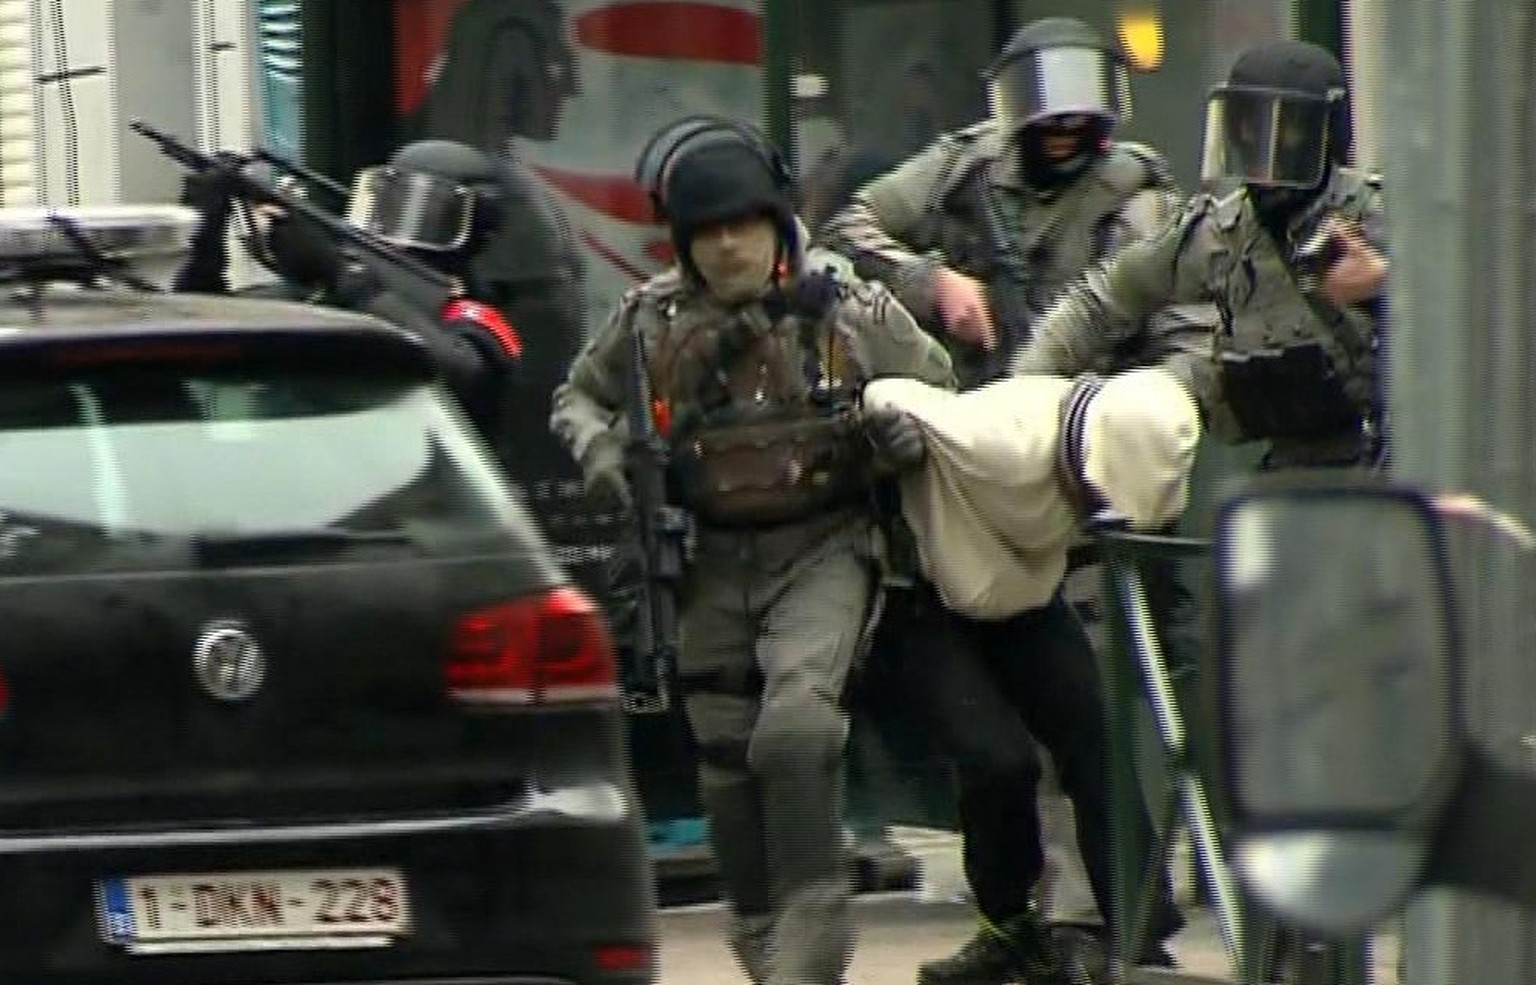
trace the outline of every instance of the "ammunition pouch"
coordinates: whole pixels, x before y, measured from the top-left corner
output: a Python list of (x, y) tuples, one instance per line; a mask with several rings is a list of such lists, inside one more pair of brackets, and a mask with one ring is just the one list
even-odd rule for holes
[(1361, 411), (1348, 396), (1336, 367), (1318, 342), (1306, 342), (1275, 349), (1262, 349), (1250, 352), (1222, 352), (1221, 363), (1224, 396), (1246, 439), (1315, 439), (1360, 431)]
[(680, 438), (672, 450), (672, 481), (678, 500), (704, 523), (722, 527), (763, 526), (798, 521), (834, 507), (852, 504), (868, 497), (873, 480), (871, 447), (851, 410), (840, 410), (815, 416), (799, 413), (790, 418), (782, 409), (775, 414), (747, 420), (706, 421), (697, 430)]

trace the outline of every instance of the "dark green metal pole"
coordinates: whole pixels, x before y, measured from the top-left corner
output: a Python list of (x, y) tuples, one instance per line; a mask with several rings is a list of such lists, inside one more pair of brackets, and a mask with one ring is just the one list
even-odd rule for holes
[(798, 15), (798, 0), (763, 0), (764, 100), (764, 127), (771, 138), (781, 149), (787, 161), (795, 160), (792, 96), (795, 28)]
[(1143, 806), (1136, 764), (1137, 726), (1140, 694), (1125, 617), (1119, 608), (1119, 584), (1112, 561), (1103, 564), (1104, 582), (1101, 597), (1105, 606), (1109, 645), (1104, 678), (1106, 727), (1108, 738), (1108, 770), (1115, 912), (1105, 916), (1110, 924), (1116, 953), (1123, 955), (1130, 953), (1134, 903), (1139, 899), (1145, 864), (1152, 847), (1142, 838), (1134, 819)]

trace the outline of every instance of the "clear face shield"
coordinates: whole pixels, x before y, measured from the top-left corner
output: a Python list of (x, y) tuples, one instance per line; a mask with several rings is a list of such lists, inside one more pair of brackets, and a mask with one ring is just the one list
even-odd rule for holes
[(472, 190), (449, 179), (425, 172), (404, 171), (388, 166), (364, 169), (355, 180), (348, 205), (347, 218), (351, 223), (399, 247), (445, 252), (460, 249), (469, 239), (474, 215), (475, 195)]
[(1013, 58), (995, 70), (988, 80), (988, 93), (992, 116), (1014, 132), (1047, 118), (1081, 115), (1104, 117), (1119, 123), (1130, 117), (1129, 81), (1125, 67), (1107, 50), (1084, 46), (1064, 46), (1037, 49)]
[(1224, 87), (1214, 91), (1208, 102), (1201, 175), (1203, 182), (1234, 180), (1258, 187), (1312, 189), (1322, 182), (1328, 163), (1328, 123), (1334, 100), (1343, 98), (1342, 91), (1327, 98), (1286, 90)]

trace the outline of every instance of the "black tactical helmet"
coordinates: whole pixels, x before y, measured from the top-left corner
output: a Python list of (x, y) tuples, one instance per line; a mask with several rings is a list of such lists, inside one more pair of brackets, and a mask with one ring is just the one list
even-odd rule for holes
[(399, 247), (439, 254), (471, 254), (499, 222), (503, 191), (499, 165), (488, 155), (468, 145), (449, 141), (431, 140), (410, 143), (397, 150), (388, 164), (360, 171), (354, 184), (347, 217), (358, 226)]
[(1114, 51), (1096, 31), (1078, 19), (1053, 16), (1034, 21), (1017, 31), (986, 72), (992, 116), (1003, 126), (1014, 132), (1054, 117), (1088, 116), (1103, 136), (1116, 122), (1129, 116), (1129, 87), (1124, 67)]
[(1235, 178), (1257, 188), (1315, 189), (1326, 180), (1329, 165), (1341, 165), (1347, 160), (1351, 129), (1344, 73), (1338, 60), (1328, 51), (1306, 42), (1282, 41), (1258, 45), (1243, 52), (1232, 67), (1227, 84), (1214, 90), (1208, 101), (1202, 180)]
[(635, 178), (650, 197), (658, 220), (668, 220), (680, 263), (689, 268), (688, 246), (695, 231), (707, 225), (757, 214), (773, 217), (788, 248), (793, 249), (798, 242), (791, 190), (791, 177), (778, 149), (757, 129), (744, 122), (722, 117), (693, 115), (663, 127), (648, 142), (637, 161)]

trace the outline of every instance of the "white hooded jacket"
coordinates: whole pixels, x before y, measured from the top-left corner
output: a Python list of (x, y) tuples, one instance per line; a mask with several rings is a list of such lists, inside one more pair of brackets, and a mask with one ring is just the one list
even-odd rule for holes
[[(1080, 532), (1080, 520), (1059, 478), (1062, 402), (1073, 385), (1069, 379), (1044, 376), (1017, 376), (959, 394), (909, 379), (890, 378), (873, 381), (863, 391), (866, 408), (891, 407), (912, 415), (924, 430), (929, 453), (922, 467), (901, 478), (903, 515), (916, 540), (922, 570), (951, 609), (976, 619), (1000, 619), (1047, 603), (1064, 578), (1068, 550)], [(1198, 409), (1176, 377), (1160, 369), (1139, 369), (1109, 378), (1087, 407), (1083, 438), (1083, 478), (1137, 529), (1157, 529), (1175, 520), (1187, 504), (1189, 478), (1200, 433)]]

